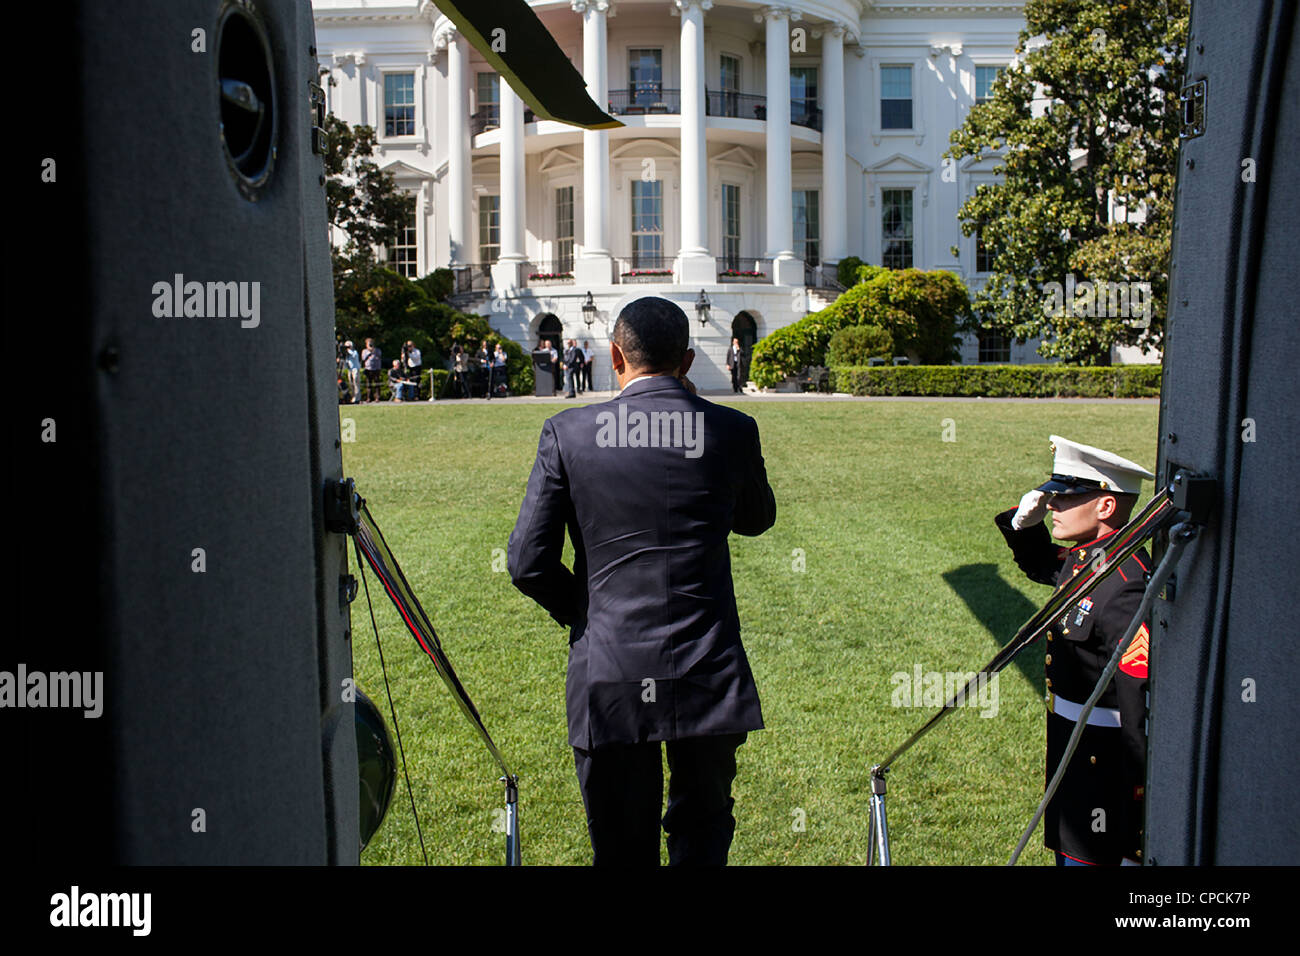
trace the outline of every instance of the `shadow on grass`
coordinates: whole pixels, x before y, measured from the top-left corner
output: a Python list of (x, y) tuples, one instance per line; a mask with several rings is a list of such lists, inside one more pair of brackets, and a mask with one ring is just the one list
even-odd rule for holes
[[(1010, 642), (1021, 627), (1039, 608), (1001, 577), (995, 563), (967, 564), (944, 572), (942, 577), (995, 639), (998, 649)], [(1041, 640), (1020, 653), (1015, 659), (1015, 665), (1041, 696), (1045, 692), (1043, 658), (1044, 652)], [(1044, 601), (1051, 592), (1044, 588)], [(977, 666), (982, 666), (988, 661), (981, 661)]]

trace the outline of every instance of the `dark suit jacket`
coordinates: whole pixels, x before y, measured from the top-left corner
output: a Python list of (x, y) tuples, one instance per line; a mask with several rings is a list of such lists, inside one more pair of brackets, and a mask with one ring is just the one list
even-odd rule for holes
[[(775, 500), (765, 472), (756, 422), (745, 414), (690, 394), (675, 377), (659, 376), (634, 382), (610, 402), (563, 411), (544, 422), (536, 460), (508, 550), (508, 568), (514, 584), (571, 631), (566, 693), (570, 745), (580, 748), (741, 732), (763, 728), (758, 695), (742, 644), (731, 575), (728, 534), (759, 535), (775, 523)], [(566, 526), (576, 551), (572, 572), (561, 563)]]

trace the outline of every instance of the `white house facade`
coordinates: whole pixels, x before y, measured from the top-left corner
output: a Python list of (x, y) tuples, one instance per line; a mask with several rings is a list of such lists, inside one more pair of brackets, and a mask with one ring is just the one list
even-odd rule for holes
[[(414, 278), (446, 265), (457, 271), (457, 305), (487, 316), (493, 326), (530, 349), (541, 337), (588, 340), (603, 359), (614, 318), (624, 303), (649, 293), (677, 300), (692, 320), (696, 383), (707, 389), (727, 386), (724, 353), (733, 336), (751, 342), (818, 309), (836, 296), (834, 264), (848, 255), (886, 266), (952, 270), (974, 290), (983, 283), (990, 262), (975, 237), (962, 237), (957, 211), (980, 183), (992, 181), (994, 161), (944, 161), (950, 135), (1013, 57), (1024, 0), (948, 3), (931, 0), (812, 0), (774, 4), (726, 0), (538, 0), (530, 5), (586, 80), (591, 96), (625, 125), (591, 132), (536, 118), (429, 0), (314, 0), (318, 53), (328, 109), (346, 122), (376, 127), (380, 164), (416, 197), (414, 219), (388, 253), (391, 265)], [(960, 361), (1040, 362), (1035, 345), (967, 336)], [(613, 384), (607, 360), (597, 361), (597, 388)]]

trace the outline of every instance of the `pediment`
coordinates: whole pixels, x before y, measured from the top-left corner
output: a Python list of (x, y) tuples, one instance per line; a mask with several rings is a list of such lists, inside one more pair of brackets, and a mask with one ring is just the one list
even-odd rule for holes
[(901, 153), (896, 153), (865, 168), (863, 172), (872, 173), (932, 173), (935, 168)]

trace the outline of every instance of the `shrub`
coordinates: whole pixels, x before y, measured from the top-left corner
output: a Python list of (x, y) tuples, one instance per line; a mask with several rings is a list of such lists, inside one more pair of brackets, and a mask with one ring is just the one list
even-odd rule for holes
[(839, 283), (847, 288), (857, 283), (857, 269), (864, 264), (861, 259), (855, 256), (849, 256), (839, 261), (837, 265), (837, 279)]
[(1111, 366), (1011, 365), (918, 366), (832, 366), (831, 383), (834, 390), (858, 395), (879, 396), (1083, 397), (1107, 398), (1159, 397), (1163, 370), (1157, 365)]
[(892, 335), (886, 330), (877, 325), (861, 325), (842, 328), (832, 335), (826, 351), (826, 365), (854, 366), (859, 365), (868, 365), (871, 358), (883, 358), (888, 362), (894, 355), (894, 343)]
[(859, 274), (869, 277), (847, 290), (826, 308), (771, 333), (754, 345), (750, 378), (760, 387), (770, 387), (806, 366), (826, 364), (826, 350), (832, 335), (844, 327), (875, 324), (891, 335), (895, 350), (915, 353), (921, 364), (942, 364), (957, 358), (960, 340), (955, 331), (970, 318), (969, 293), (955, 274), (940, 270), (926, 272), (916, 269), (892, 270), (866, 265), (858, 267)]

